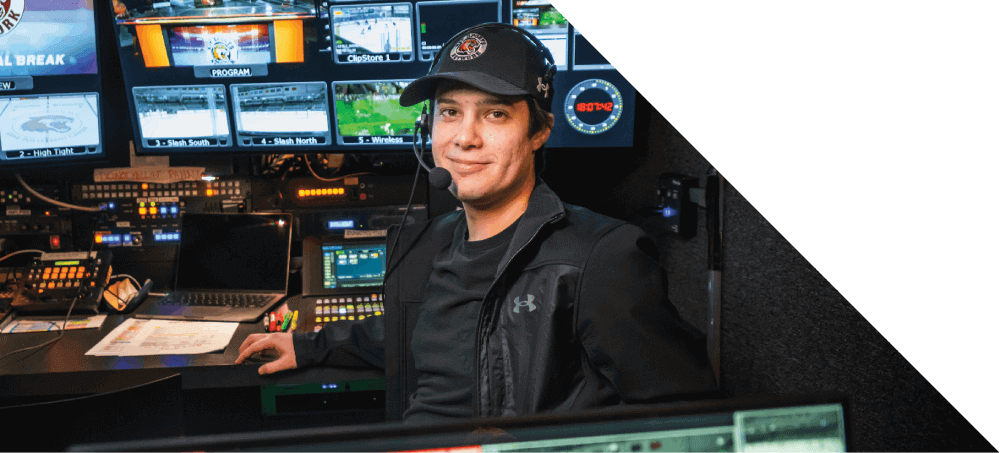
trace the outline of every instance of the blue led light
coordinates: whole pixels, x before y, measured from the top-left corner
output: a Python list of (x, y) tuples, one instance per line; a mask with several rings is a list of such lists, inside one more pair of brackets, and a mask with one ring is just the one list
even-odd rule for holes
[(170, 213), (173, 214), (177, 214), (178, 212), (178, 207), (174, 206), (173, 205), (170, 209)]
[(664, 209), (663, 207), (662, 213), (663, 217), (668, 218), (677, 215), (678, 211), (669, 207), (665, 207)]
[(109, 209), (114, 209), (115, 207), (115, 203), (113, 202), (109, 202)]

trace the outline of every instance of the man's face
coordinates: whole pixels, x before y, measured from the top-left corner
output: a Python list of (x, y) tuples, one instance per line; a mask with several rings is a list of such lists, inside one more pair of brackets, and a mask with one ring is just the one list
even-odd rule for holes
[(441, 84), (436, 95), (432, 136), (432, 148), (435, 165), (450, 171), (453, 179), (451, 190), (460, 201), (475, 208), (484, 209), (505, 204), (533, 187), (534, 175), (533, 151), (542, 146), (551, 132), (547, 127), (532, 137), (528, 136), (530, 114), (527, 101), (520, 99), (513, 101), (490, 94), (465, 85)]

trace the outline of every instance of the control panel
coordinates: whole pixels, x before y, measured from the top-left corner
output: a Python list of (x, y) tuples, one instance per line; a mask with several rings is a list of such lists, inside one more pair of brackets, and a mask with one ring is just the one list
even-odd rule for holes
[(23, 277), (12, 302), (12, 308), (21, 313), (64, 312), (72, 307), (74, 313), (97, 313), (101, 295), (110, 275), (111, 252), (81, 252), (45, 253), (31, 262), (23, 272)]
[(306, 317), (306, 321), (299, 330), (303, 332), (318, 331), (327, 323), (342, 321), (360, 321), (371, 316), (379, 316), (384, 313), (383, 294), (374, 293), (370, 294), (347, 296), (328, 296), (304, 297), (314, 309), (314, 316)]

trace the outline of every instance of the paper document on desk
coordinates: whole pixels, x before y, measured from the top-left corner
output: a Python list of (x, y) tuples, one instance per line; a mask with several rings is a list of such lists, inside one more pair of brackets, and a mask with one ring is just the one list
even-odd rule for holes
[(103, 356), (129, 356), (189, 354), (200, 354), (223, 350), (228, 345), (239, 323), (227, 322), (213, 322), (143, 319), (130, 318), (112, 331), (86, 353), (86, 355)]
[(65, 326), (66, 330), (98, 328), (102, 325), (107, 315), (105, 314), (100, 314), (85, 318), (71, 319), (66, 322), (65, 317), (56, 318), (52, 317), (46, 318), (27, 317), (14, 319), (5, 324), (0, 329), (0, 333), (6, 334), (11, 333), (44, 332), (42, 331), (61, 331), (65, 321)]

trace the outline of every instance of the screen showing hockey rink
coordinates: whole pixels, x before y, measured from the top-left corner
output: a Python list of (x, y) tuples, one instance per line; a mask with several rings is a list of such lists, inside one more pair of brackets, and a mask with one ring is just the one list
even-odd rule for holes
[(10, 97), (0, 97), (0, 160), (9, 163), (70, 160), (74, 157), (94, 156), (103, 153), (100, 138), (99, 102), (97, 93), (66, 94)]
[(399, 103), (400, 94), (411, 81), (362, 81), (364, 82), (333, 83), (335, 98), (335, 113), (338, 144), (349, 145), (412, 145), (414, 141), (415, 123), (420, 114), (421, 104), (403, 108)]
[(220, 147), (230, 145), (230, 131), (228, 121), (226, 92), (223, 85), (134, 87), (133, 94), (143, 145), (148, 148)]
[(326, 82), (300, 82), (296, 83), (236, 84), (230, 86), (233, 101), (237, 142), (238, 146), (300, 146), (329, 145), (332, 139), (330, 127), (328, 89)]
[(414, 60), (414, 47), (412, 29), (412, 5), (408, 3), (384, 4), (337, 6), (330, 7), (330, 18), (335, 41), (333, 57), (335, 62), (348, 64), (360, 63), (404, 62)]
[(266, 64), (273, 61), (271, 35), (267, 24), (234, 24), (226, 25), (188, 26), (169, 28), (168, 37), (174, 66), (203, 66), (221, 64)]

